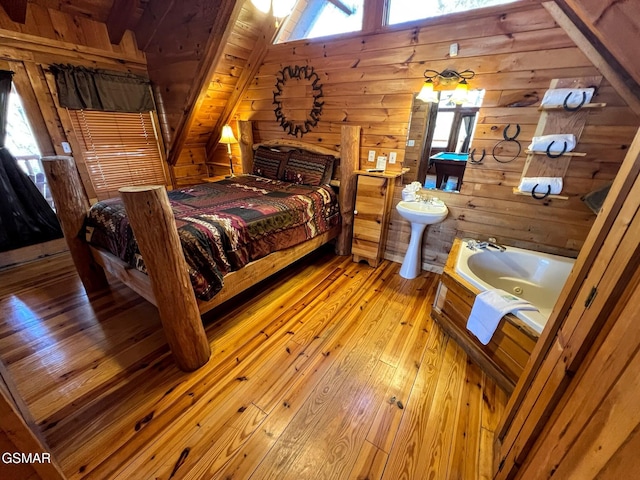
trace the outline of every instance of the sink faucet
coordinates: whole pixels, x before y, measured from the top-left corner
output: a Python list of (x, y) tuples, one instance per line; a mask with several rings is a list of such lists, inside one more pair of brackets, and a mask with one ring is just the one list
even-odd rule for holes
[(478, 242), (477, 246), (479, 247), (477, 248), (486, 248), (491, 247), (503, 252), (506, 250), (506, 247), (500, 244), (498, 244), (496, 238), (491, 237), (487, 240), (489, 241), (482, 242)]
[(503, 253), (506, 249), (505, 246), (498, 244), (495, 238), (491, 237), (487, 241), (467, 240), (467, 248), (472, 250), (479, 249), (486, 249), (490, 247), (498, 250)]

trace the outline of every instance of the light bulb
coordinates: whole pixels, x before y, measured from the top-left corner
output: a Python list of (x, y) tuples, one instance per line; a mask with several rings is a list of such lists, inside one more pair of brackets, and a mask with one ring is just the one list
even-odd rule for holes
[(260, 11), (264, 13), (268, 13), (271, 7), (271, 0), (251, 0), (252, 4)]
[(273, 15), (278, 18), (282, 18), (288, 16), (293, 10), (296, 4), (296, 0), (273, 0), (272, 3)]

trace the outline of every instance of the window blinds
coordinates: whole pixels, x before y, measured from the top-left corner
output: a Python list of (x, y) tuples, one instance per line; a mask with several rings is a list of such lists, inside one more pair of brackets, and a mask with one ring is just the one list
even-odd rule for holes
[(118, 196), (118, 189), (124, 186), (139, 185), (167, 185), (163, 162), (152, 117), (150, 112), (136, 113), (122, 113), (85, 110), (67, 110), (82, 152), (81, 152), (98, 199), (101, 200)]

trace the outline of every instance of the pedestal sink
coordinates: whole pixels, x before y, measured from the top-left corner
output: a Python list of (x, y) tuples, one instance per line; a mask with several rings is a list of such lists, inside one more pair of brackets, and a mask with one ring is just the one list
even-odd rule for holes
[(448, 214), (448, 210), (445, 204), (439, 201), (427, 202), (416, 202), (402, 201), (397, 204), (396, 209), (400, 215), (411, 223), (411, 232), (410, 243), (400, 270), (400, 276), (407, 279), (412, 279), (417, 277), (421, 271), (421, 246), (423, 233), (427, 225), (438, 223), (444, 220)]

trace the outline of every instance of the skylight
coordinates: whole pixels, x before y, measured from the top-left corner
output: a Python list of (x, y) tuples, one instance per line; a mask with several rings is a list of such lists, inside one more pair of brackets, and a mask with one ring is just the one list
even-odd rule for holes
[(388, 24), (391, 25), (438, 16), (480, 8), (511, 3), (516, 0), (434, 0), (419, 2), (412, 0), (389, 0)]
[[(344, 33), (362, 31), (364, 3), (373, 0), (297, 0), (294, 10), (287, 18), (281, 28), (275, 43), (282, 43), (297, 40), (315, 38)], [(517, 0), (388, 0), (388, 25), (392, 25), (486, 7), (511, 3)]]
[(295, 10), (285, 22), (275, 43), (313, 38), (362, 30), (364, 0), (309, 0), (305, 2), (298, 2)]
[[(358, 0), (342, 4), (348, 8), (344, 9), (339, 8), (332, 3), (325, 3), (322, 9), (308, 35), (307, 38), (314, 38), (339, 33), (344, 33), (362, 30), (363, 8), (363, 4), (364, 0)], [(350, 13), (346, 12), (350, 9)]]

